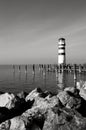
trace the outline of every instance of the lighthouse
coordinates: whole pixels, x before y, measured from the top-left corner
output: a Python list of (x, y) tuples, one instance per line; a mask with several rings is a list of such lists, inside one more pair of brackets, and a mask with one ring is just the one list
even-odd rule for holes
[(66, 63), (66, 59), (65, 48), (66, 44), (65, 43), (65, 39), (64, 38), (60, 38), (58, 41), (58, 65), (65, 65)]

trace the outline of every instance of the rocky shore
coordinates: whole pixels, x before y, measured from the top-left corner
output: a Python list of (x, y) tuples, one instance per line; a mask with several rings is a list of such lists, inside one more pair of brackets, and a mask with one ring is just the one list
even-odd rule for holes
[(23, 92), (19, 93), (15, 95), (11, 93), (4, 93), (0, 92), (0, 130), (86, 130), (86, 83), (81, 81), (79, 82), (77, 82), (77, 86), (76, 88), (72, 87), (66, 88), (58, 93), (57, 95), (52, 94), (52, 93), (47, 91), (43, 92), (40, 88), (37, 88), (28, 94), (29, 93)]

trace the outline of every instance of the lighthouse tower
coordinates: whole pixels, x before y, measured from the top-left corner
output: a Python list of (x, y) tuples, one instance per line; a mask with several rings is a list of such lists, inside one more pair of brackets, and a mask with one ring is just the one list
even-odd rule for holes
[(65, 49), (65, 39), (64, 38), (60, 38), (58, 41), (58, 65), (65, 65), (66, 64), (66, 60)]

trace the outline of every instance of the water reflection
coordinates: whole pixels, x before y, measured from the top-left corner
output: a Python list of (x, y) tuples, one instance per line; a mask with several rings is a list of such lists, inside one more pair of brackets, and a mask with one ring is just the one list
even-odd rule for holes
[[(49, 68), (46, 68), (44, 65), (42, 70), (42, 66), (40, 71), (39, 72), (39, 68), (35, 66), (36, 67), (32, 66), (29, 66), (27, 70), (27, 66), (26, 68), (26, 72), (25, 70), (25, 66), (21, 66), (21, 70), (19, 66), (17, 66), (13, 67), (13, 68), (9, 66), (9, 68), (0, 68), (0, 86), (3, 86), (1, 87), (0, 88), (2, 90), (4, 90), (4, 86), (6, 86), (8, 88), (9, 85), (9, 89), (5, 89), (9, 91), (12, 90), (13, 92), (16, 91), (21, 90), (25, 90), (25, 88), (28, 92), (30, 91), (36, 87), (39, 87), (45, 90), (48, 90), (56, 93), (57, 92), (59, 91), (57, 90), (62, 90), (66, 87), (69, 87), (74, 86), (74, 74), (75, 73), (71, 72), (72, 73), (64, 71), (63, 73), (58, 73), (57, 69), (56, 68), (55, 73), (52, 71), (48, 71)], [(86, 73), (82, 72), (83, 73), (78, 73), (77, 71), (77, 81), (84, 80), (85, 82), (86, 78)], [(12, 88), (13, 85), (13, 90)]]
[(33, 73), (33, 82), (35, 85), (35, 73)]
[(27, 82), (28, 75), (26, 71), (25, 76), (25, 81)]
[(19, 72), (19, 81), (21, 81), (21, 72)]
[[(56, 75), (56, 82), (58, 90), (59, 92), (59, 90), (63, 90), (65, 88), (65, 84), (66, 76), (64, 72), (61, 73), (57, 73)], [(58, 77), (57, 75), (58, 74)]]

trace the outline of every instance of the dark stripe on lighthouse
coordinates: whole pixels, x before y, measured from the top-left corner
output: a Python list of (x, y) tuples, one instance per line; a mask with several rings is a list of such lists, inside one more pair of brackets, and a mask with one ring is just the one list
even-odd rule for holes
[(58, 47), (58, 49), (64, 49), (65, 51), (65, 47)]
[(65, 53), (58, 53), (58, 55), (65, 55)]

